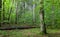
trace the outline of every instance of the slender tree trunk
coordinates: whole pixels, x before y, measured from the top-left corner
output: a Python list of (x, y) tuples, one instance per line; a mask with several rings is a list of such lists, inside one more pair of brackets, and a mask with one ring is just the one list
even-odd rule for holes
[[(4, 7), (4, 4), (3, 5), (3, 24), (6, 22), (4, 21), (5, 19)], [(4, 3), (4, 1), (2, 2)]]
[(17, 17), (18, 19), (17, 14), (17, 2), (16, 4), (16, 19), (15, 23), (17, 24)]
[(46, 34), (47, 33), (46, 30), (46, 26), (44, 20), (44, 5), (42, 4), (44, 4), (43, 0), (41, 0), (40, 4), (41, 2), (40, 14), (40, 19), (41, 23), (40, 24), (41, 28), (41, 32), (42, 34)]
[(10, 25), (10, 20), (11, 22), (10, 18), (12, 9), (11, 7), (9, 10), (9, 15), (8, 20)]
[(12, 2), (11, 5), (12, 3), (11, 7), (9, 9), (9, 14), (8, 19), (10, 25), (12, 23), (10, 21), (12, 20), (10, 18), (12, 10), (12, 7), (13, 3), (12, 5), (13, 1), (15, 0), (10, 1)]
[(18, 10), (19, 6), (18, 8), (19, 5), (17, 1), (16, 4), (16, 19), (15, 23), (18, 24)]
[[(24, 3), (23, 7), (24, 15), (24, 20), (25, 18), (25, 4), (26, 2), (24, 0), (23, 5)], [(25, 25), (25, 20), (23, 22)]]
[(0, 0), (0, 11), (2, 7), (2, 0)]
[[(36, 20), (35, 17), (35, 4), (33, 4), (33, 13), (32, 11), (33, 17), (33, 23), (34, 25)], [(35, 0), (32, 1), (34, 2)]]
[(0, 1), (1, 5), (1, 26), (3, 23), (3, 0)]
[[(0, 0), (0, 19), (1, 21), (1, 17), (2, 5), (2, 0)], [(0, 25), (1, 27), (1, 23), (0, 21)]]

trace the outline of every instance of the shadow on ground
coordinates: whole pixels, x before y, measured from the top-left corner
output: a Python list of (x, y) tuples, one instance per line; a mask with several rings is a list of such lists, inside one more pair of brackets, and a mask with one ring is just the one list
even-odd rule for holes
[(38, 35), (32, 37), (60, 37), (60, 33), (50, 33), (46, 35), (42, 35), (36, 36)]
[(60, 37), (60, 33), (51, 33), (47, 35), (49, 36), (47, 37)]

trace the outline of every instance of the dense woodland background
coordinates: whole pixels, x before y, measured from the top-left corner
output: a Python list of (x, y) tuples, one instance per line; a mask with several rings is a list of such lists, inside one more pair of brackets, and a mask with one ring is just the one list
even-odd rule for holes
[[(38, 0), (24, 0), (26, 1), (22, 0), (3, 0), (2, 3), (2, 7), (0, 9), (0, 20), (1, 26), (40, 26), (40, 14), (41, 2), (40, 4), (41, 0), (36, 1)], [(59, 1), (55, 0), (44, 0), (44, 21), (48, 28), (60, 28), (60, 0)]]
[[(0, 0), (0, 37), (60, 37), (60, 0)], [(43, 34), (45, 35), (40, 35)], [(46, 34), (47, 34), (47, 35), (46, 36)]]

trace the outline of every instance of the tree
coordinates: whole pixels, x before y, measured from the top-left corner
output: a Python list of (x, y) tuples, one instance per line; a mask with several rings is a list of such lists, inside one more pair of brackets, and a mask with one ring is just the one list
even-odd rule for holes
[(2, 0), (0, 0), (0, 10), (2, 7)]
[(1, 24), (0, 27), (2, 25), (3, 21), (3, 0), (0, 0), (0, 8), (1, 12), (0, 10), (1, 14)]
[(41, 3), (40, 14), (40, 19), (41, 23), (40, 24), (41, 26), (41, 30), (42, 34), (46, 34), (47, 33), (46, 30), (46, 26), (44, 20), (44, 2), (43, 4), (44, 0), (41, 0), (40, 5)]
[[(33, 24), (35, 24), (35, 20), (36, 22), (35, 17), (35, 4), (33, 4), (33, 14), (32, 12), (33, 16)], [(33, 1), (34, 3), (34, 0)]]
[[(1, 14), (2, 4), (2, 0), (0, 0), (0, 22), (1, 20)], [(1, 21), (0, 23), (1, 24)], [(0, 25), (0, 26), (1, 26), (2, 25)]]

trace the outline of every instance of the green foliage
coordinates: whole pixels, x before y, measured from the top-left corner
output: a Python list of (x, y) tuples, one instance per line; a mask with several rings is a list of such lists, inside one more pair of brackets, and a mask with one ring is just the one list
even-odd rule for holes
[[(4, 0), (3, 3), (4, 3), (3, 6), (3, 11), (2, 16), (4, 13), (4, 17), (2, 19), (4, 18), (3, 22), (5, 22), (13, 24), (16, 22), (16, 17), (17, 19), (18, 24), (26, 24), (27, 23), (29, 25), (34, 25), (32, 24), (38, 25), (39, 23), (39, 12), (40, 6), (40, 2), (36, 0), (32, 1), (34, 0), (17, 0), (19, 1), (15, 0)], [(35, 14), (34, 16), (36, 17), (33, 19), (33, 9)], [(26, 2), (26, 8), (24, 5)], [(35, 8), (33, 8), (33, 5), (35, 5)], [(34, 19), (35, 21), (36, 22), (33, 21)]]
[(59, 12), (60, 8), (59, 5), (60, 7), (59, 1), (60, 3), (60, 1), (56, 0), (45, 0), (44, 3), (45, 16), (45, 20), (46, 24), (51, 25), (52, 25), (52, 22), (54, 22), (54, 25), (53, 25), (56, 29), (57, 25), (58, 27), (60, 23), (60, 10)]
[[(26, 23), (30, 25), (36, 25), (39, 26), (38, 24), (40, 24), (40, 13), (39, 12), (40, 12), (40, 7), (41, 7), (41, 5), (40, 2), (41, 0), (39, 0), (37, 1), (37, 0), (34, 0), (34, 1), (33, 0), (3, 0), (2, 7), (3, 7), (3, 9), (2, 12), (0, 13), (0, 15), (3, 15), (4, 14), (4, 19), (3, 22), (11, 23), (11, 24), (14, 24), (16, 22), (16, 18), (17, 18), (17, 22), (18, 22), (18, 24), (22, 25), (22, 24), (26, 24)], [(45, 20), (44, 20), (47, 26), (52, 26), (53, 21), (55, 23), (53, 24), (54, 27), (59, 27), (59, 24), (60, 24), (60, 3), (59, 2), (60, 2), (60, 0), (59, 1), (58, 0), (44, 0), (44, 11), (45, 11)], [(34, 15), (35, 17), (33, 18), (33, 11), (34, 11)], [(33, 8), (33, 5), (35, 5), (35, 7)], [(0, 17), (2, 20), (3, 18), (1, 18), (1, 16)], [(34, 22), (33, 20), (35, 20)], [(25, 6), (25, 5), (27, 5)], [(1, 22), (1, 20), (0, 21)], [(3, 12), (3, 13), (2, 13)], [(17, 14), (17, 15), (16, 14)], [(9, 19), (9, 20), (8, 20)]]

